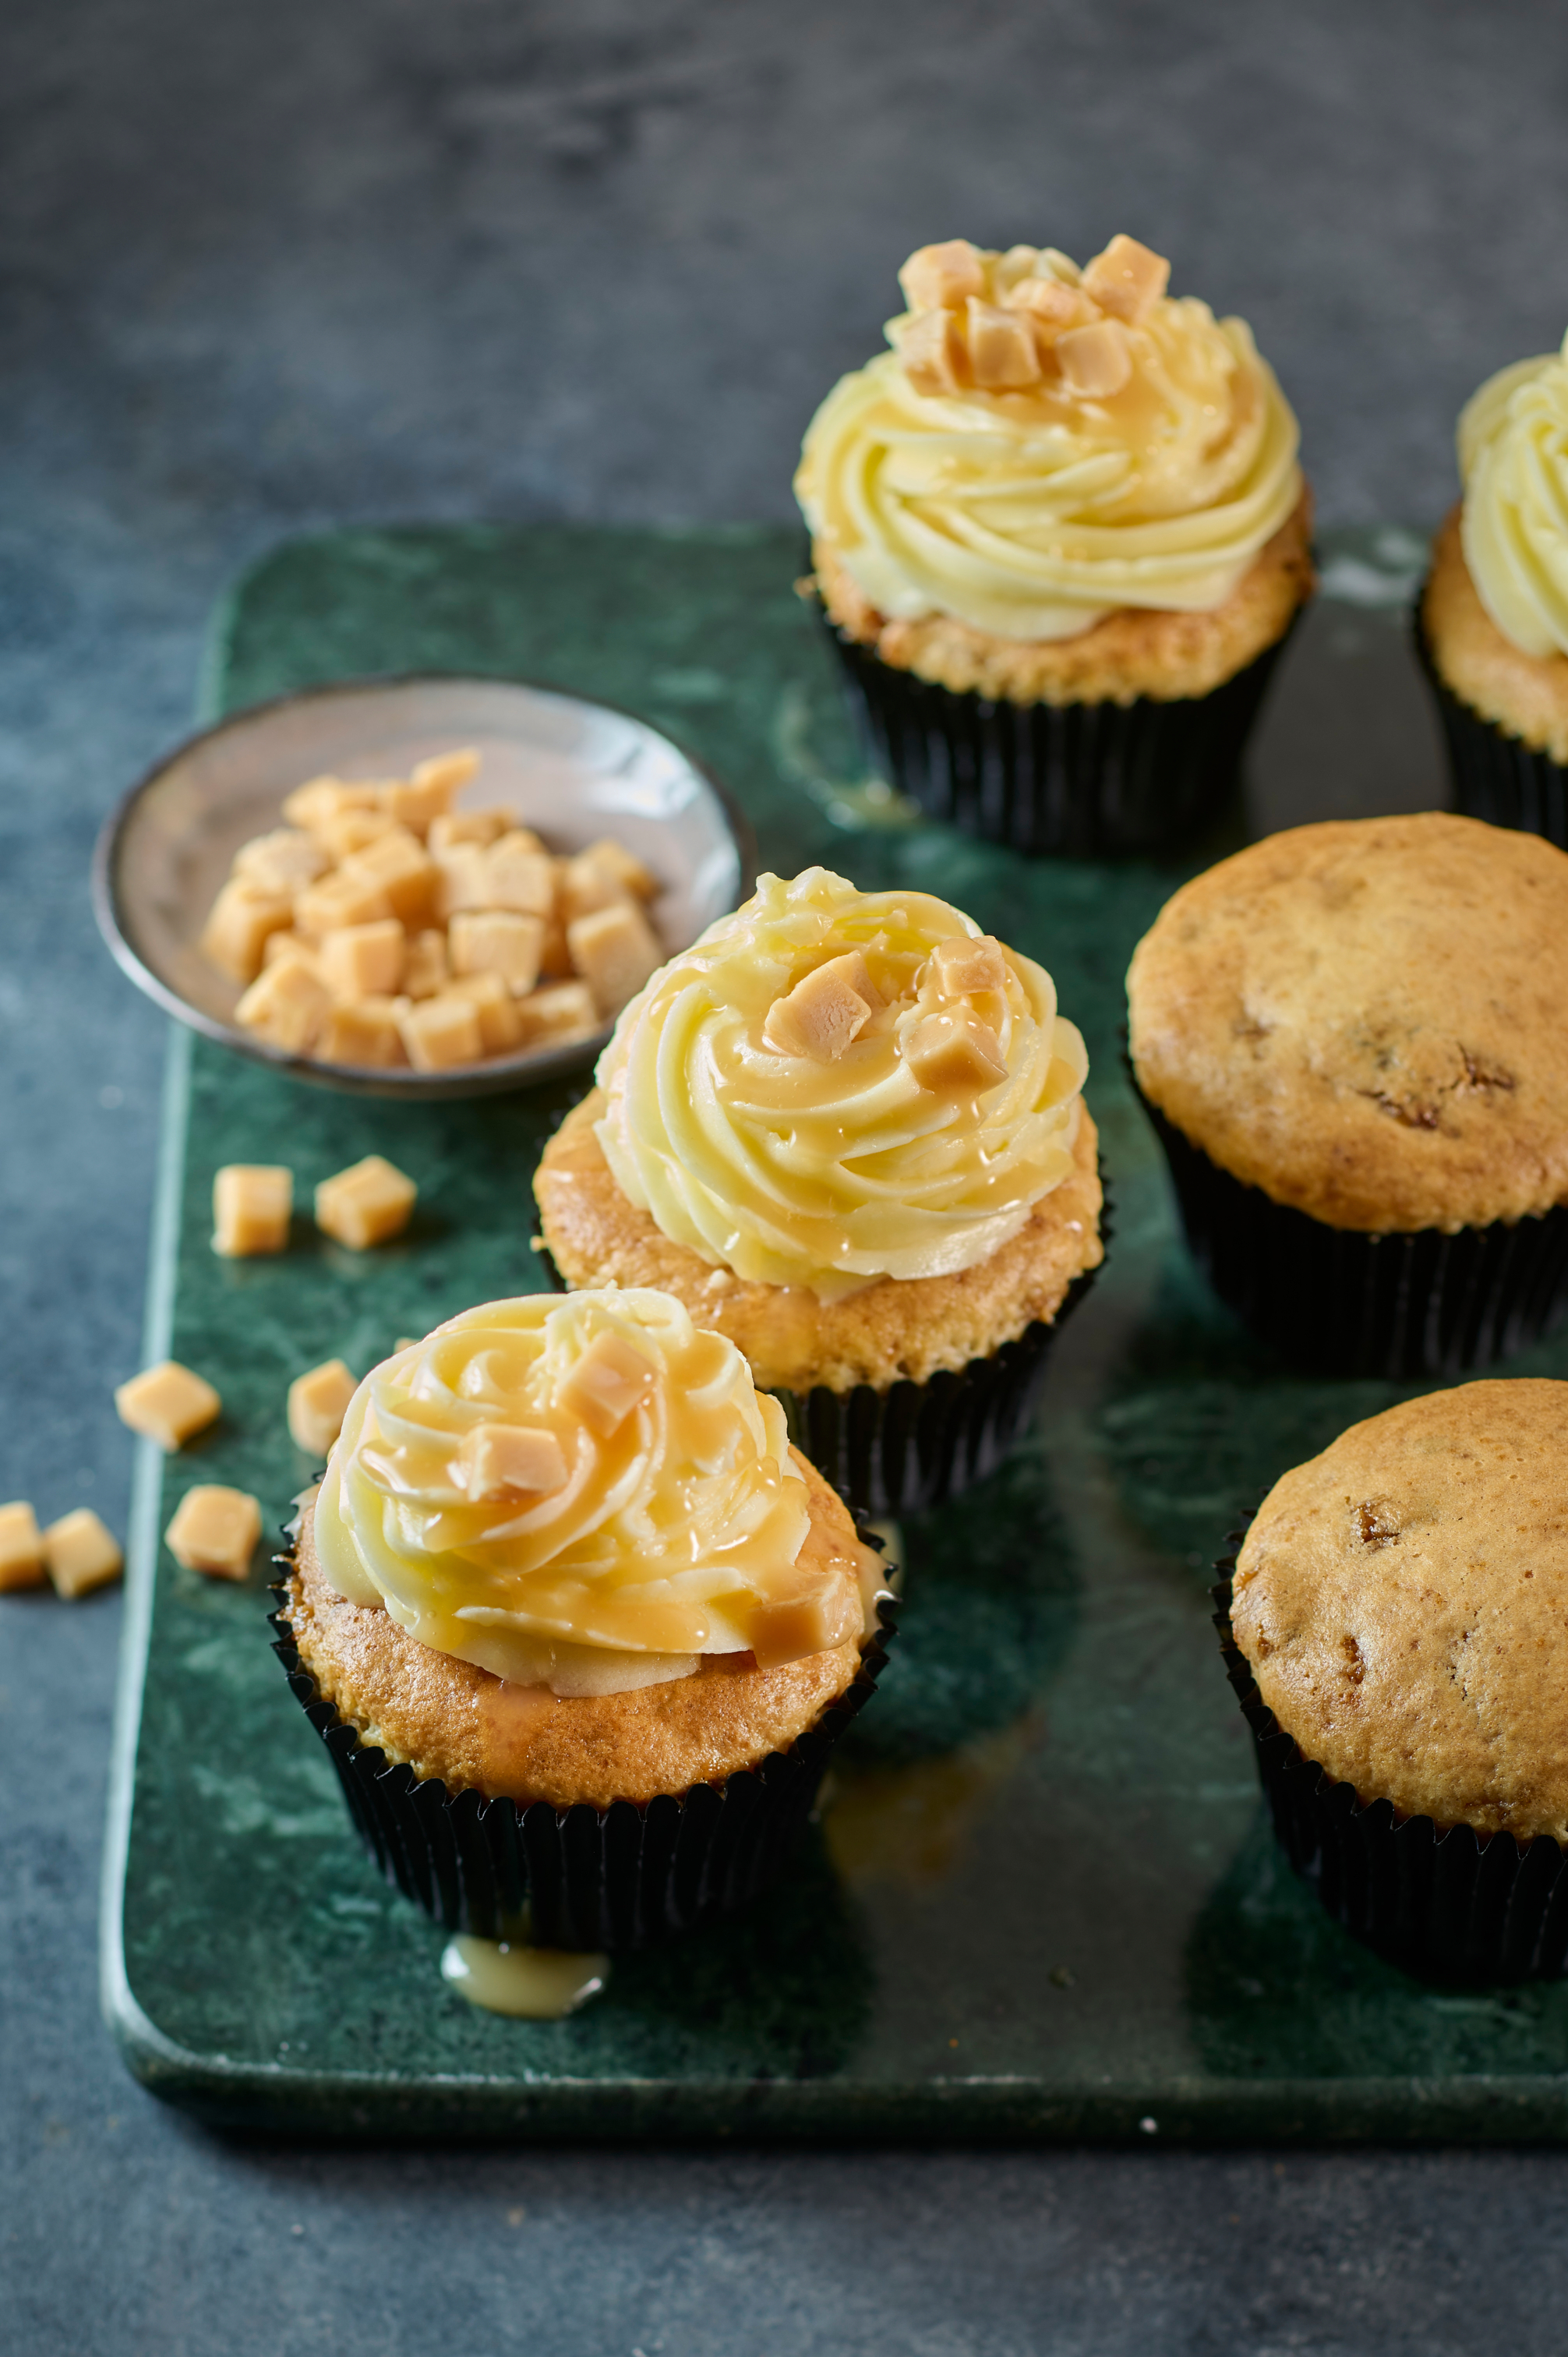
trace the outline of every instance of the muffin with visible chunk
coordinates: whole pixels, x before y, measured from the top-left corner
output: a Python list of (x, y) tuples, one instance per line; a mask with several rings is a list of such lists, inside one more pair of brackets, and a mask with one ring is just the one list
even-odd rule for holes
[(936, 1503), (997, 1463), (1028, 1414), (1055, 1327), (1101, 1258), (1096, 1131), (1080, 1096), (1088, 1062), (1077, 1027), (1058, 1015), (1050, 975), (929, 894), (869, 893), (819, 867), (789, 881), (764, 875), (753, 899), (660, 970), (624, 1014), (597, 1069), (598, 1086), (549, 1142), (534, 1181), (546, 1243), (570, 1285), (658, 1285), (744, 1350), (757, 1383), (783, 1395), (806, 1453), (857, 1503), (877, 1512)]
[(1154, 851), (1193, 831), (1229, 796), (1278, 652), (1313, 585), (1310, 501), (1297, 461), (1298, 425), (1245, 322), (1167, 293), (1168, 263), (1122, 234), (1083, 270), (1055, 249), (982, 250), (961, 239), (918, 250), (899, 273), (908, 307), (886, 330), (893, 350), (841, 379), (808, 427), (795, 488), (812, 536), (813, 578), (872, 759), (933, 815), (1029, 853), (1116, 854)]
[(1403, 1377), (1486, 1365), (1541, 1335), (1560, 1314), (1568, 1285), (1568, 1041), (1561, 1015), (1568, 987), (1568, 856), (1538, 838), (1443, 813), (1302, 826), (1259, 842), (1183, 886), (1137, 947), (1127, 978), (1133, 1076), (1166, 1153), (1189, 1243), (1222, 1298), (1289, 1360), (1317, 1372)]
[(275, 1621), (284, 1662), (334, 1757), (359, 1828), (391, 1879), (450, 1927), (492, 1935), (526, 1903), (540, 1943), (583, 1951), (640, 1945), (748, 1899), (776, 1873), (807, 1819), (832, 1742), (865, 1699), (883, 1661), (881, 1566), (833, 1491), (789, 1445), (782, 1410), (756, 1389), (739, 1351), (655, 1291), (613, 1290), (493, 1302), (462, 1314), (372, 1371), (353, 1396), (320, 1487), (301, 1510)]
[(1219, 1598), (1229, 1667), (1257, 1740), (1261, 1770), (1282, 1842), (1333, 1913), (1359, 1936), (1408, 1969), (1443, 1977), (1498, 1979), (1563, 1973), (1568, 1954), (1568, 1383), (1543, 1380), (1481, 1381), (1403, 1404), (1348, 1429), (1322, 1454), (1278, 1480), (1253, 1522)]

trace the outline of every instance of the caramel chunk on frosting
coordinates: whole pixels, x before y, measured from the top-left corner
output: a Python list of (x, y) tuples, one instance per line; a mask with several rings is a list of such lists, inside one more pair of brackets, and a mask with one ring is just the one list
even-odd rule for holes
[(810, 971), (769, 1008), (763, 1032), (764, 1044), (784, 1055), (807, 1056), (821, 1062), (834, 1061), (845, 1052), (883, 1002), (868, 974), (864, 954), (856, 950), (842, 954)]

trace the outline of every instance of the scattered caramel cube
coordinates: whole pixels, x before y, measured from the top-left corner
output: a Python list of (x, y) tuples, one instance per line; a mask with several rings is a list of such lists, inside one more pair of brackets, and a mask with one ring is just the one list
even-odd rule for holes
[(971, 296), (983, 296), (985, 290), (983, 264), (979, 250), (967, 240), (958, 239), (924, 246), (910, 255), (897, 274), (909, 309), (918, 313), (961, 307)]
[(284, 1166), (226, 1165), (215, 1173), (213, 1190), (214, 1232), (211, 1248), (224, 1256), (241, 1257), (280, 1253), (287, 1247), (293, 1200), (293, 1173)]
[(643, 1354), (621, 1336), (604, 1329), (593, 1338), (557, 1390), (557, 1398), (563, 1406), (601, 1438), (611, 1437), (645, 1397), (654, 1380), (654, 1370)]
[(517, 996), (532, 990), (537, 979), (545, 928), (541, 919), (507, 910), (487, 909), (459, 913), (452, 919), (449, 930), (449, 955), (455, 976), (488, 971), (499, 974)]
[(117, 1386), (113, 1395), (119, 1417), (133, 1430), (152, 1438), (167, 1452), (176, 1451), (187, 1440), (213, 1423), (222, 1411), (220, 1393), (204, 1379), (177, 1361), (169, 1359)]
[(937, 1093), (957, 1095), (981, 1094), (1006, 1078), (1007, 1069), (995, 1031), (968, 1010), (953, 1010), (930, 1013), (912, 1026), (904, 1045), (905, 1062), (920, 1087)]
[(1065, 382), (1071, 393), (1084, 399), (1101, 399), (1112, 396), (1127, 383), (1132, 373), (1132, 358), (1123, 328), (1115, 319), (1104, 319), (1095, 324), (1071, 329), (1058, 338), (1053, 347)]
[(657, 899), (660, 888), (658, 880), (640, 859), (614, 838), (605, 837), (591, 844), (580, 856), (607, 869), (633, 897), (644, 899)]
[(378, 877), (355, 873), (348, 866), (319, 879), (298, 896), (294, 906), (295, 930), (318, 940), (329, 931), (384, 920), (394, 913), (390, 898)]
[(488, 1056), (512, 1051), (522, 1042), (523, 1028), (518, 1010), (520, 1004), (500, 974), (492, 971), (482, 971), (453, 979), (443, 996), (466, 1000), (474, 1009), (479, 1024), (482, 1054)]
[(1087, 265), (1082, 277), (1086, 292), (1107, 312), (1131, 324), (1139, 324), (1165, 293), (1171, 264), (1139, 242), (1120, 233)]
[(546, 1427), (485, 1423), (467, 1431), (456, 1455), (469, 1501), (501, 1501), (521, 1494), (544, 1494), (559, 1490), (566, 1480), (567, 1466), (557, 1435)]
[(427, 923), (434, 909), (438, 872), (421, 842), (405, 827), (392, 826), (344, 865), (340, 877), (378, 886), (384, 892), (390, 912), (410, 927)]
[(372, 1155), (320, 1183), (315, 1191), (316, 1222), (324, 1232), (352, 1249), (362, 1250), (389, 1240), (404, 1231), (412, 1215), (418, 1191), (414, 1183), (382, 1157)]
[(73, 1599), (118, 1577), (123, 1567), (123, 1554), (119, 1544), (93, 1511), (81, 1507), (55, 1521), (41, 1534), (48, 1576), (59, 1596)]
[(379, 1068), (403, 1066), (408, 1060), (397, 1019), (403, 1001), (382, 996), (373, 996), (335, 1006), (328, 1014), (315, 1049), (319, 1060)]
[(407, 1060), (418, 1071), (441, 1071), (480, 1060), (485, 1051), (478, 1011), (470, 999), (452, 995), (450, 989), (437, 996), (419, 1001), (398, 1001), (396, 1014), (397, 1027)]
[(946, 997), (970, 996), (979, 993), (1004, 991), (1008, 972), (1004, 952), (994, 937), (982, 935), (978, 938), (958, 937), (940, 942), (930, 954), (939, 990)]
[(764, 1044), (779, 1055), (810, 1058), (822, 1063), (834, 1060), (843, 1055), (883, 1001), (869, 977), (862, 952), (852, 952), (834, 958), (811, 971), (769, 1007), (763, 1032)]
[(747, 1617), (752, 1652), (759, 1669), (774, 1667), (824, 1651), (844, 1641), (841, 1622), (842, 1606), (831, 1589), (820, 1588), (765, 1605)]
[(224, 1485), (202, 1483), (187, 1491), (166, 1531), (165, 1539), (177, 1561), (185, 1568), (241, 1582), (247, 1576), (263, 1525), (260, 1504), (253, 1495)]
[(287, 1427), (295, 1446), (314, 1458), (324, 1458), (339, 1435), (345, 1413), (357, 1387), (354, 1376), (342, 1360), (333, 1359), (296, 1377), (289, 1386), (287, 1395)]
[(426, 839), (431, 853), (438, 857), (455, 846), (471, 845), (486, 848), (511, 830), (532, 835), (531, 847), (543, 849), (542, 842), (528, 830), (517, 830), (513, 813), (501, 807), (478, 811), (443, 812), (431, 821)]
[(373, 783), (350, 783), (328, 775), (306, 782), (285, 798), (282, 807), (283, 817), (293, 826), (314, 832), (326, 821), (336, 818), (348, 810), (374, 808), (377, 790)]
[(547, 1045), (599, 1028), (601, 1019), (593, 993), (585, 983), (573, 980), (538, 988), (513, 1002), (519, 1024), (519, 1045), (529, 1048)]
[(640, 908), (626, 900), (574, 920), (565, 928), (573, 963), (593, 992), (602, 1016), (612, 1017), (639, 991), (663, 962), (663, 952)]
[(349, 1001), (393, 994), (400, 985), (403, 968), (406, 939), (403, 924), (394, 917), (359, 925), (332, 929), (322, 935), (319, 956), (322, 977), (337, 997)]
[(395, 822), (380, 808), (367, 809), (349, 809), (321, 821), (314, 834), (336, 861), (348, 861), (393, 829)]
[(550, 919), (553, 912), (555, 897), (554, 863), (547, 853), (533, 847), (537, 840), (521, 829), (502, 836), (485, 856), (489, 907)]
[(959, 394), (964, 388), (967, 354), (957, 320), (951, 312), (937, 310), (921, 314), (901, 331), (897, 348), (899, 360), (913, 388), (923, 394)]
[(17, 1501), (0, 1505), (0, 1593), (12, 1592), (38, 1586), (47, 1579), (44, 1544), (31, 1502)]
[(236, 1020), (274, 1047), (295, 1055), (309, 1051), (330, 1011), (332, 997), (314, 962), (297, 955), (275, 960), (247, 990), (236, 1007)]
[(490, 879), (486, 848), (476, 843), (458, 843), (441, 852), (436, 861), (434, 909), (436, 920), (446, 922), (460, 912), (487, 909), (489, 905)]
[(264, 892), (245, 877), (235, 877), (225, 883), (215, 900), (200, 936), (200, 946), (204, 953), (235, 982), (247, 985), (261, 973), (265, 941), (273, 933), (289, 927), (295, 908), (291, 896)]
[(1016, 389), (1039, 382), (1041, 371), (1039, 359), (1028, 323), (1015, 311), (1005, 310), (972, 297), (967, 306), (966, 333), (972, 373), (976, 385), (990, 390)]
[(289, 898), (316, 879), (328, 865), (328, 853), (313, 835), (300, 829), (283, 827), (244, 843), (233, 857), (233, 874), (252, 884), (257, 891), (271, 897)]
[(445, 987), (449, 978), (446, 940), (445, 931), (434, 928), (418, 931), (408, 941), (401, 987), (404, 995), (416, 1000), (433, 996)]

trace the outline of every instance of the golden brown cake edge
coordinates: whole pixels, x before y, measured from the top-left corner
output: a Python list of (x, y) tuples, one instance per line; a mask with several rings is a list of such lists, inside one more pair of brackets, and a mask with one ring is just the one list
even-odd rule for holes
[(1559, 764), (1568, 765), (1568, 656), (1535, 657), (1516, 647), (1496, 626), (1482, 603), (1465, 559), (1460, 531), (1461, 506), (1454, 507), (1434, 539), (1431, 567), (1421, 601), (1422, 621), (1434, 664), (1452, 694), (1478, 715)]

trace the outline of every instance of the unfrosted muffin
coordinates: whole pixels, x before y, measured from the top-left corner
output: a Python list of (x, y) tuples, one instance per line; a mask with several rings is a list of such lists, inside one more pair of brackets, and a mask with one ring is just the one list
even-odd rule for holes
[(1241, 1660), (1231, 1666), (1258, 1737), (1264, 1779), (1285, 1846), (1348, 1926), (1413, 1969), (1489, 1977), (1563, 1970), (1568, 1945), (1568, 1881), (1561, 1873), (1568, 1837), (1568, 1383), (1484, 1381), (1408, 1402), (1359, 1425), (1273, 1485), (1236, 1557), (1228, 1631)]
[(1420, 640), (1448, 740), (1456, 794), (1461, 809), (1498, 824), (1530, 830), (1568, 848), (1568, 345), (1557, 352), (1515, 363), (1485, 382), (1461, 414), (1456, 442), (1464, 495), (1437, 536), (1420, 608)]
[(1568, 1248), (1568, 1038), (1561, 1015), (1568, 987), (1568, 856), (1541, 840), (1440, 813), (1317, 824), (1270, 836), (1195, 878), (1174, 895), (1135, 952), (1128, 976), (1131, 1054), (1136, 1082), (1167, 1152), (1189, 1242), (1222, 1297), (1285, 1355), (1325, 1372), (1421, 1373), (1485, 1363), (1544, 1330), (1563, 1299)]
[(880, 1512), (934, 1502), (997, 1462), (1030, 1404), (1048, 1337), (1076, 1286), (1102, 1258), (1095, 1129), (1079, 1096), (1088, 1064), (1077, 1028), (1058, 1016), (1050, 976), (931, 895), (865, 892), (818, 867), (789, 882), (765, 875), (753, 899), (661, 970), (626, 1012), (597, 1069), (598, 1088), (547, 1146), (535, 1181), (545, 1241), (568, 1284), (659, 1285), (745, 1351), (757, 1383), (784, 1395), (807, 1453), (858, 1502)]
[(528, 1899), (539, 1940), (568, 1947), (635, 1944), (752, 1894), (778, 1864), (810, 1807), (831, 1739), (864, 1698), (880, 1663), (878, 1563), (834, 1491), (789, 1445), (780, 1407), (756, 1391), (740, 1353), (660, 1293), (615, 1290), (491, 1303), (463, 1314), (373, 1371), (355, 1394), (320, 1488), (302, 1511), (278, 1626), (382, 1866), (431, 1911), (464, 1929), (487, 1931)]
[(1165, 293), (1170, 265), (1136, 241), (1120, 235), (1083, 270), (1054, 249), (980, 250), (961, 239), (918, 250), (899, 274), (908, 308), (886, 328), (891, 350), (842, 379), (810, 424), (795, 489), (811, 533), (815, 588), (832, 630), (873, 759), (934, 815), (1028, 852), (1120, 853), (1156, 849), (1187, 832), (1228, 796), (1277, 652), (1312, 585), (1309, 500), (1297, 462), (1297, 423), (1244, 322)]

